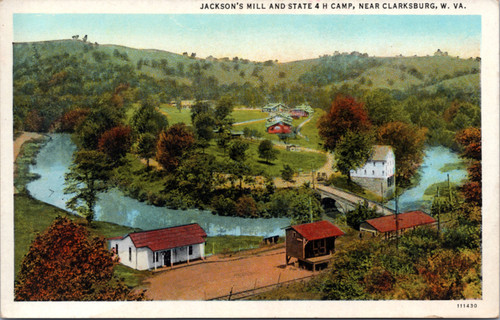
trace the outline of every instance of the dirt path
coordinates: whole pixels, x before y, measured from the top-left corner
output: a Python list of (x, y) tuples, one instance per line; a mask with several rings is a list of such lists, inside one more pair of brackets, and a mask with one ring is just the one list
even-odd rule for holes
[(41, 138), (42, 136), (41, 134), (33, 132), (24, 132), (14, 140), (14, 161), (16, 160), (19, 154), (22, 145), (27, 141), (34, 139)]
[(218, 256), (209, 257), (203, 262), (179, 268), (156, 273), (148, 281), (147, 297), (154, 300), (205, 300), (229, 294), (230, 290), (234, 293), (277, 283), (300, 278), (312, 275), (313, 272), (297, 268), (292, 265), (285, 266), (285, 250), (282, 244), (280, 247), (269, 251), (258, 253), (248, 256), (228, 258), (222, 258)]

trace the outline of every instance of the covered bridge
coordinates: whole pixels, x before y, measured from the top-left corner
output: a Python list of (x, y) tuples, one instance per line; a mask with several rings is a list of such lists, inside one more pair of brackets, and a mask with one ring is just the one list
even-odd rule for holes
[(157, 267), (170, 266), (176, 263), (187, 262), (197, 259), (204, 259), (205, 242), (207, 235), (203, 229), (197, 224), (191, 224), (146, 231), (131, 233), (122, 237), (116, 237), (108, 239), (109, 246), (119, 257), (122, 264), (138, 270), (156, 269)]
[(311, 266), (314, 272), (316, 270), (316, 266), (320, 264), (328, 264), (335, 250), (335, 239), (345, 234), (338, 227), (327, 221), (317, 222), (291, 226), (286, 229), (286, 264), (288, 265), (291, 258), (296, 258), (299, 265), (304, 265)]
[(386, 239), (399, 235), (403, 232), (409, 230), (414, 229), (419, 226), (428, 225), (436, 225), (436, 219), (421, 211), (412, 211), (410, 212), (403, 213), (396, 215), (390, 215), (368, 220), (360, 224), (360, 231), (370, 233), (374, 235), (383, 235)]

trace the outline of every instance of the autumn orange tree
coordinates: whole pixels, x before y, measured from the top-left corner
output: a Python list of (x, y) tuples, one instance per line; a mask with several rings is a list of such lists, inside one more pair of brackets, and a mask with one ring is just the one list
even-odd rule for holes
[(84, 121), (86, 116), (90, 113), (90, 109), (76, 108), (65, 113), (59, 120), (59, 126), (58, 130), (62, 132), (72, 132)]
[(424, 151), (424, 145), (426, 138), (427, 128), (420, 128), (416, 126), (402, 122), (391, 122), (381, 126), (378, 130), (378, 134), (377, 139), (380, 144), (389, 145), (393, 148), (396, 160), (396, 173), (398, 178), (407, 181), (416, 173), (423, 159)]
[(98, 150), (106, 154), (111, 160), (116, 161), (120, 160), (127, 153), (130, 148), (131, 144), (131, 128), (124, 126), (118, 126), (108, 130), (101, 135), (98, 142)]
[(113, 268), (116, 263), (113, 259), (111, 253), (106, 249), (104, 239), (90, 236), (86, 228), (66, 218), (57, 217), (49, 228), (43, 233), (37, 236), (31, 245), (28, 254), (24, 257), (15, 286), (15, 300), (20, 301), (43, 301), (118, 300), (144, 300), (144, 294), (131, 294), (130, 290), (120, 281), (113, 276)]
[(456, 138), (457, 142), (464, 148), (461, 156), (472, 160), (468, 168), (469, 181), (463, 185), (462, 190), (464, 196), (468, 202), (471, 202), (480, 206), (482, 202), (481, 198), (482, 194), (481, 179), (482, 179), (481, 168), (481, 128), (467, 128), (457, 133)]
[(184, 123), (173, 124), (170, 128), (161, 132), (158, 141), (157, 146), (156, 159), (162, 166), (165, 170), (172, 170), (178, 167), (182, 157), (193, 145), (195, 141), (194, 135), (191, 130), (188, 129)]
[(332, 105), (330, 111), (322, 117), (320, 119), (318, 123), (319, 134), (323, 140), (325, 149), (333, 151), (341, 137), (345, 135), (349, 131), (357, 132), (361, 131), (364, 132), (371, 128), (371, 124), (368, 115), (364, 107), (363, 103), (357, 101), (351, 97), (346, 97), (338, 95)]

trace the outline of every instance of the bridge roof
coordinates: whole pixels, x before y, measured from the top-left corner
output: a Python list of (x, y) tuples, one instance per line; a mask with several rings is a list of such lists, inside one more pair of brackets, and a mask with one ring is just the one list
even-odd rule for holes
[[(422, 211), (412, 211), (397, 215), (398, 223), (397, 229), (400, 230), (417, 226), (435, 223), (436, 220)], [(367, 220), (365, 222), (371, 225), (380, 232), (388, 232), (396, 230), (396, 215), (390, 215), (381, 217)]]
[(336, 237), (344, 235), (343, 231), (329, 221), (321, 221), (317, 222), (291, 226), (289, 228), (293, 229), (303, 236), (303, 237), (309, 241), (321, 239), (325, 238)]

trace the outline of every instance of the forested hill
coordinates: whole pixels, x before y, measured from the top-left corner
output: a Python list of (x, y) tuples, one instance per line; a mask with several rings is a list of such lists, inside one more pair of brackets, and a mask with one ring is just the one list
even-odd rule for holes
[[(110, 63), (121, 65), (130, 65), (142, 74), (159, 79), (174, 79), (186, 84), (192, 83), (194, 77), (200, 74), (205, 77), (215, 79), (219, 85), (242, 85), (246, 83), (254, 85), (311, 85), (323, 87), (333, 84), (346, 83), (363, 89), (372, 88), (381, 88), (403, 90), (413, 87), (427, 87), (431, 90), (438, 85), (442, 85), (446, 88), (456, 86), (464, 88), (477, 89), (479, 76), (480, 62), (475, 59), (462, 59), (442, 55), (422, 57), (372, 57), (356, 52), (331, 55), (308, 60), (280, 63), (276, 61), (254, 62), (241, 57), (216, 58), (212, 57), (198, 57), (192, 52), (181, 54), (149, 49), (136, 49), (115, 45), (98, 45), (75, 40), (59, 40), (31, 43), (14, 43), (15, 65), (28, 61), (37, 53), (42, 59), (57, 55), (68, 55), (82, 62), (103, 64)], [(458, 81), (449, 81), (454, 78)]]
[[(480, 59), (463, 59), (447, 56), (439, 51), (426, 57), (371, 57), (363, 53), (337, 53), (313, 59), (284, 63), (274, 61), (254, 62), (241, 57), (198, 57), (196, 53), (188, 52), (178, 54), (159, 50), (141, 50), (115, 45), (103, 45), (75, 40), (58, 40), (29, 43), (14, 43), (14, 126), (16, 130), (50, 131), (55, 121), (69, 111), (77, 108), (88, 109), (105, 100), (114, 98), (114, 103), (127, 105), (139, 103), (147, 98), (161, 104), (190, 99), (207, 100), (216, 100), (223, 96), (229, 96), (234, 104), (250, 107), (260, 107), (268, 102), (283, 102), (292, 106), (305, 102), (314, 107), (328, 109), (337, 94), (349, 95), (366, 102), (369, 95), (374, 92), (382, 93), (382, 99), (392, 99), (388, 104), (395, 104), (397, 109), (412, 104), (407, 111), (418, 110), (417, 114), (410, 114), (411, 122), (428, 127), (429, 121), (421, 117), (426, 114), (433, 121), (441, 118), (448, 122), (454, 120), (444, 113), (451, 103), (458, 101), (480, 107)], [(417, 106), (409, 98), (426, 105)], [(436, 124), (435, 128), (443, 128), (444, 124)]]

